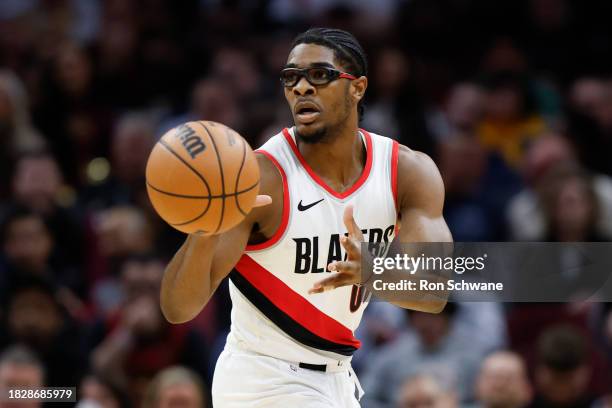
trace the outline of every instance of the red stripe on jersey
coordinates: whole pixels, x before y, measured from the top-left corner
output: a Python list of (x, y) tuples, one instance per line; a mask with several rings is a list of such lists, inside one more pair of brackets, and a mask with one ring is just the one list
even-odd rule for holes
[(288, 225), (290, 204), (289, 191), (287, 177), (282, 167), (276, 159), (268, 152), (264, 150), (259, 149), (254, 152), (265, 155), (277, 168), (281, 174), (283, 185), (283, 206), (281, 223), (279, 227), (272, 237), (266, 241), (259, 244), (247, 245), (245, 251), (253, 251), (265, 249), (273, 245), (281, 239)]
[(244, 254), (237, 263), (235, 268), (260, 292), (282, 311), (306, 329), (325, 340), (358, 348), (362, 345), (360, 341), (355, 338), (351, 330), (336, 320), (321, 311), (292, 289), (281, 280), (260, 265), (249, 256)]
[(391, 183), (394, 201), (395, 201), (396, 211), (399, 211), (400, 207), (399, 208), (398, 196), (397, 175), (398, 171), (399, 151), (399, 143), (394, 140), (393, 142), (391, 160)]
[(303, 167), (314, 181), (322, 187), (333, 196), (342, 199), (346, 198), (358, 189), (368, 179), (372, 165), (373, 157), (371, 136), (367, 131), (360, 129), (363, 133), (365, 137), (367, 154), (365, 166), (358, 180), (347, 190), (343, 192), (337, 192), (321, 179), (312, 169), (307, 163), (299, 151), (287, 128), (283, 129), (283, 131), (285, 138), (295, 155)]

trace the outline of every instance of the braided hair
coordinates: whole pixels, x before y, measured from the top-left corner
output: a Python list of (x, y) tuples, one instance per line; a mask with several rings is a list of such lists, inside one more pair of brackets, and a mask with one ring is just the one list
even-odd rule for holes
[[(291, 47), (292, 49), (299, 44), (315, 44), (324, 46), (333, 50), (335, 58), (342, 63), (347, 73), (351, 74), (357, 77), (363, 76), (367, 76), (368, 70), (368, 66), (365, 52), (355, 37), (348, 32), (343, 30), (330, 28), (312, 28), (298, 35), (294, 40)], [(361, 120), (364, 112), (363, 100), (362, 98), (358, 104), (358, 110), (359, 120)]]

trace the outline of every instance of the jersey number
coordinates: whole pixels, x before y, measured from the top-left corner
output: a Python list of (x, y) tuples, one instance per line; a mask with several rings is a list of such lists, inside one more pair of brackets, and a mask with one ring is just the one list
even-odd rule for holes
[(356, 312), (360, 307), (363, 302), (364, 298), (366, 298), (365, 293), (366, 295), (366, 288), (362, 286), (353, 285), (352, 288), (350, 301), (349, 308), (352, 313)]

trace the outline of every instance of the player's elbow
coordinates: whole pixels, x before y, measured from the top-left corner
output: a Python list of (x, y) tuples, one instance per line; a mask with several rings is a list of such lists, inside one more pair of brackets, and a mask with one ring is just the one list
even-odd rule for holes
[(397, 302), (391, 302), (394, 304), (402, 308), (422, 312), (427, 313), (438, 314), (442, 312), (447, 304), (447, 300), (443, 299), (435, 299), (437, 300), (419, 301)]
[(166, 310), (162, 309), (162, 312), (165, 318), (169, 323), (174, 324), (180, 324), (185, 323), (190, 321), (195, 317), (194, 315), (181, 312), (171, 311)]
[(201, 308), (196, 310), (193, 308), (177, 307), (173, 305), (170, 305), (162, 301), (161, 304), (161, 310), (164, 317), (169, 323), (174, 324), (180, 324), (188, 322), (192, 320), (196, 317), (199, 312)]
[(447, 302), (446, 300), (441, 300), (436, 302), (432, 302), (429, 306), (429, 310), (425, 310), (428, 312), (434, 314), (438, 314), (442, 312), (445, 309)]
[(190, 318), (177, 313), (165, 311), (162, 308), (162, 312), (167, 322), (173, 324), (178, 324), (185, 323), (191, 320)]

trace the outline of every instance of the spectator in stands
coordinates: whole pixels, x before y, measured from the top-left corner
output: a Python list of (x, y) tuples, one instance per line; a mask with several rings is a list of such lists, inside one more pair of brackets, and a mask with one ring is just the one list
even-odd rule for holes
[(612, 361), (612, 302), (607, 302), (602, 304), (599, 312), (599, 317), (595, 323), (602, 342), (608, 357), (608, 360)]
[(108, 278), (116, 280), (118, 268), (124, 258), (136, 253), (149, 252), (153, 250), (154, 235), (151, 224), (145, 213), (140, 207), (132, 206), (116, 206), (97, 213), (92, 219), (95, 245), (88, 261), (88, 268), (90, 283), (92, 287), (98, 280)]
[(148, 157), (155, 142), (155, 124), (149, 114), (133, 112), (124, 115), (117, 123), (112, 136), (110, 150), (111, 155), (110, 166), (110, 174), (101, 180), (96, 180), (94, 185), (85, 190), (81, 197), (84, 206), (91, 210), (96, 211), (119, 205), (138, 205), (146, 208), (148, 202), (145, 186), (145, 170)]
[[(548, 188), (547, 184), (551, 179), (545, 175), (550, 174), (552, 169), (559, 166), (567, 166), (582, 167), (578, 164), (576, 153), (568, 140), (557, 133), (546, 133), (536, 140), (528, 149), (522, 165), (522, 174), (527, 186), (510, 201), (506, 210), (509, 229), (509, 235), (510, 239), (525, 241), (546, 239), (547, 221), (544, 212), (542, 196), (537, 193), (544, 188)], [(612, 179), (608, 176), (601, 174), (592, 174), (591, 182), (596, 198), (598, 212), (596, 220), (596, 234), (604, 237), (612, 236)]]
[(570, 105), (577, 113), (593, 116), (605, 102), (606, 96), (606, 81), (600, 78), (594, 77), (580, 77), (575, 80), (571, 86), (568, 97), (568, 101)]
[(541, 134), (546, 129), (546, 125), (542, 119), (535, 110), (535, 102), (530, 93), (526, 77), (522, 74), (509, 71), (500, 71), (490, 74), (484, 81), (486, 89), (485, 117), (478, 127), (478, 137), (483, 146), (489, 151), (501, 156), (509, 167), (517, 169), (525, 151), (526, 146)]
[(456, 408), (459, 406), (457, 399), (456, 392), (443, 384), (443, 382), (435, 377), (435, 375), (427, 374), (417, 374), (408, 378), (402, 386), (398, 395), (396, 408)]
[(524, 30), (526, 52), (535, 68), (547, 73), (557, 80), (565, 79), (580, 62), (567, 56), (573, 54), (581, 44), (575, 33), (577, 28), (573, 26), (574, 11), (570, 1), (564, 0), (557, 1), (543, 0), (530, 0), (526, 11), (529, 13)]
[[(507, 337), (506, 318), (502, 304), (495, 302), (456, 302), (457, 310), (453, 318), (452, 330), (458, 337), (472, 337), (473, 346), (482, 351), (483, 355), (507, 346)], [(362, 365), (367, 362), (367, 358), (370, 353), (393, 340), (406, 329), (408, 315), (403, 310), (385, 302), (374, 302), (367, 307), (356, 335), (362, 343), (361, 347), (354, 355), (351, 363), (358, 374), (361, 373)], [(474, 338), (473, 333), (488, 332), (487, 336), (478, 336)]]
[(443, 141), (460, 134), (475, 134), (477, 127), (483, 118), (485, 110), (485, 93), (483, 88), (479, 84), (470, 82), (460, 82), (452, 86), (447, 95), (442, 106), (432, 111), (428, 116), (428, 127), (433, 136), (439, 141)]
[(362, 371), (363, 364), (367, 364), (369, 355), (382, 346), (394, 340), (405, 328), (407, 317), (404, 311), (387, 302), (372, 302), (364, 312), (361, 323), (356, 332), (356, 336), (361, 340), (361, 346), (355, 353), (351, 361), (352, 366), (359, 375)]
[(88, 51), (79, 45), (66, 41), (57, 47), (57, 52), (52, 56), (52, 64), (41, 80), (44, 85), (40, 100), (34, 115), (35, 121), (43, 132), (58, 159), (64, 173), (70, 182), (81, 185), (85, 182), (85, 169), (90, 160), (101, 155), (107, 150), (109, 126), (111, 122), (111, 113), (100, 99), (95, 79), (92, 57)]
[(213, 59), (212, 64), (212, 76), (220, 79), (229, 85), (232, 94), (236, 96), (239, 101), (245, 103), (253, 99), (258, 93), (261, 82), (260, 73), (253, 57), (247, 50), (229, 47), (220, 47)]
[(451, 88), (444, 108), (430, 115), (428, 125), (437, 140), (437, 157), (441, 173), (445, 183), (446, 196), (445, 205), (445, 217), (457, 241), (483, 241), (502, 240), (505, 235), (505, 227), (502, 216), (508, 199), (518, 192), (522, 186), (522, 181), (514, 169), (505, 162), (498, 152), (487, 147), (479, 138), (486, 102), (486, 94), (482, 87), (471, 83), (458, 83)]
[(581, 163), (590, 170), (612, 176), (612, 166), (607, 153), (612, 149), (612, 83), (604, 78), (589, 77), (577, 78), (570, 88), (568, 99), (568, 106), (567, 110), (569, 135), (578, 152)]
[(364, 112), (364, 127), (373, 131), (399, 140), (401, 136), (398, 133), (399, 123), (398, 112), (396, 112), (396, 103), (399, 98), (403, 96), (403, 89), (405, 85), (410, 77), (410, 64), (406, 55), (396, 48), (386, 48), (379, 51), (378, 58), (373, 59), (372, 74), (370, 77), (372, 81), (371, 88), (367, 90), (372, 92), (368, 105), (368, 109)]
[(483, 183), (486, 176), (487, 164), (487, 153), (472, 134), (458, 134), (448, 137), (439, 143), (438, 148), (439, 168), (444, 181), (446, 196), (444, 214), (455, 239), (461, 241), (486, 241), (494, 238), (497, 233), (493, 213), (488, 207), (484, 198), (487, 191)]
[(83, 306), (77, 295), (84, 295), (84, 282), (78, 269), (63, 262), (55, 250), (56, 241), (52, 234), (50, 225), (46, 218), (22, 206), (9, 206), (0, 227), (0, 237), (4, 258), (4, 265), (0, 264), (0, 295), (3, 290), (7, 290), (11, 281), (24, 274), (32, 274), (49, 280), (59, 290), (58, 294), (63, 304), (73, 316), (81, 315)]
[(451, 330), (456, 308), (455, 303), (449, 303), (441, 314), (429, 314), (409, 311), (410, 323), (414, 330), (405, 332), (394, 341), (371, 353), (363, 366), (362, 383), (367, 392), (362, 400), (363, 405), (369, 407), (390, 407), (405, 378), (425, 370), (433, 369), (448, 378), (449, 383), (457, 384), (458, 395), (461, 400), (467, 400), (472, 395), (472, 385), (484, 352), (464, 332)]
[(170, 408), (179, 406), (185, 408), (206, 408), (210, 406), (208, 393), (201, 378), (198, 374), (187, 368), (179, 366), (175, 366), (164, 369), (156, 375), (149, 385), (144, 398), (142, 408)]
[(371, 58), (372, 72), (369, 77), (373, 80), (369, 97), (368, 107), (365, 111), (363, 121), (366, 128), (397, 140), (401, 143), (434, 156), (434, 142), (426, 125), (425, 114), (425, 104), (418, 90), (412, 66), (407, 56), (397, 48), (391, 47), (385, 47), (377, 52), (376, 58)]
[(192, 89), (190, 106), (188, 111), (182, 114), (169, 118), (162, 122), (157, 132), (160, 136), (172, 128), (187, 121), (204, 120), (210, 120), (222, 123), (238, 131), (240, 131), (243, 124), (236, 96), (231, 92), (226, 79), (220, 78), (207, 78), (196, 81)]
[(57, 299), (53, 285), (43, 278), (31, 275), (24, 275), (12, 281), (8, 298), (6, 302), (6, 321), (4, 327), (0, 327), (0, 348), (15, 344), (23, 344), (28, 346), (40, 359), (45, 369), (47, 386), (65, 386), (76, 384), (82, 373), (84, 361), (82, 354), (82, 344), (81, 329), (68, 315)]
[(2, 224), (2, 242), (3, 250), (11, 269), (17, 269), (40, 276), (51, 275), (49, 262), (54, 244), (53, 238), (45, 219), (40, 215), (24, 207), (14, 206), (9, 209), (6, 214)]
[[(509, 347), (521, 355), (527, 363), (530, 373), (536, 371), (536, 367), (543, 365), (541, 346), (533, 339), (542, 339), (557, 326), (570, 326), (566, 331), (571, 333), (572, 342), (581, 344), (586, 354), (581, 363), (593, 373), (589, 377), (587, 388), (589, 393), (596, 395), (609, 391), (611, 381), (609, 363), (602, 352), (596, 345), (594, 332), (590, 326), (593, 312), (596, 304), (589, 302), (567, 302), (563, 303), (543, 302), (541, 303), (519, 303), (511, 305), (507, 313), (509, 340)], [(572, 289), (570, 279), (569, 282), (556, 282), (551, 291), (558, 292), (568, 286)], [(570, 347), (566, 345), (562, 348), (566, 350)], [(559, 273), (565, 273), (561, 269)], [(578, 284), (583, 282), (578, 280)]]
[(35, 408), (42, 407), (42, 402), (36, 401), (26, 401), (10, 402), (6, 400), (9, 389), (14, 390), (33, 388), (34, 389), (45, 386), (44, 378), (45, 376), (45, 371), (43, 366), (36, 356), (24, 346), (13, 346), (4, 350), (0, 356), (0, 395), (2, 395), (0, 402), (0, 408)]
[(501, 351), (490, 354), (482, 363), (475, 387), (476, 407), (483, 408), (521, 408), (525, 407), (530, 403), (532, 396), (532, 390), (525, 364), (521, 357), (517, 354), (507, 351)]
[(503, 215), (509, 198), (519, 192), (523, 185), (519, 175), (511, 169), (495, 155), (487, 152), (478, 141), (474, 134), (462, 133), (453, 136), (441, 142), (438, 147), (439, 157), (439, 167), (446, 187), (445, 216), (455, 239), (461, 241), (490, 241), (501, 240), (505, 238), (505, 228)]
[(581, 333), (572, 327), (566, 326), (557, 326), (551, 328), (542, 334), (538, 340), (537, 347), (537, 363), (535, 371), (535, 398), (530, 407), (537, 408), (568, 407), (577, 408), (590, 406), (594, 399), (589, 393), (588, 388), (592, 373), (592, 368), (589, 364), (588, 357), (588, 345)]
[(42, 214), (50, 214), (54, 212), (60, 199), (60, 195), (63, 184), (62, 176), (57, 162), (49, 152), (42, 150), (35, 150), (26, 152), (19, 156), (16, 161), (15, 168), (12, 178), (13, 198), (20, 203)]
[(11, 173), (11, 166), (18, 154), (24, 151), (43, 147), (44, 143), (43, 138), (31, 123), (28, 96), (24, 85), (12, 71), (0, 70), (0, 198), (6, 198), (9, 192), (9, 177)]
[(31, 121), (30, 114), (29, 98), (24, 85), (14, 72), (6, 70), (0, 70), (0, 140), (2, 144), (2, 153), (13, 155), (31, 149), (39, 148), (45, 145), (41, 135), (34, 127)]
[(574, 242), (603, 241), (606, 237), (602, 237), (597, 230), (597, 222), (599, 214), (598, 202), (592, 178), (589, 174), (578, 167), (571, 164), (563, 163), (550, 171), (540, 187), (547, 229), (544, 241)]
[(100, 34), (97, 39), (96, 44), (97, 70), (99, 90), (103, 99), (112, 102), (113, 107), (118, 107), (123, 110), (143, 105), (149, 90), (143, 89), (141, 65), (139, 59), (135, 57), (138, 51), (140, 30), (144, 28), (144, 24), (139, 24), (139, 14), (134, 3), (125, 3), (121, 5), (112, 1), (103, 3), (103, 15)]
[(84, 261), (83, 254), (83, 232), (74, 206), (75, 196), (74, 191), (65, 184), (57, 161), (49, 151), (43, 150), (35, 150), (24, 153), (17, 158), (12, 180), (13, 197), (16, 202), (45, 217), (55, 241), (62, 244), (54, 248), (53, 260), (58, 266), (75, 268), (82, 267)]
[(138, 405), (147, 384), (158, 371), (173, 364), (183, 364), (193, 369), (206, 378), (207, 370), (207, 350), (206, 343), (198, 333), (186, 325), (171, 325), (165, 321), (159, 308), (159, 289), (165, 265), (155, 257), (144, 255), (130, 257), (123, 262), (120, 269), (122, 290), (124, 297), (120, 307), (104, 319), (96, 323), (92, 335), (92, 365), (95, 370), (117, 381), (128, 389), (134, 404)]
[(79, 400), (77, 407), (82, 408), (93, 408), (94, 406), (100, 408), (126, 408), (130, 407), (129, 399), (125, 390), (118, 385), (110, 378), (97, 374), (89, 374), (82, 381), (78, 392)]

